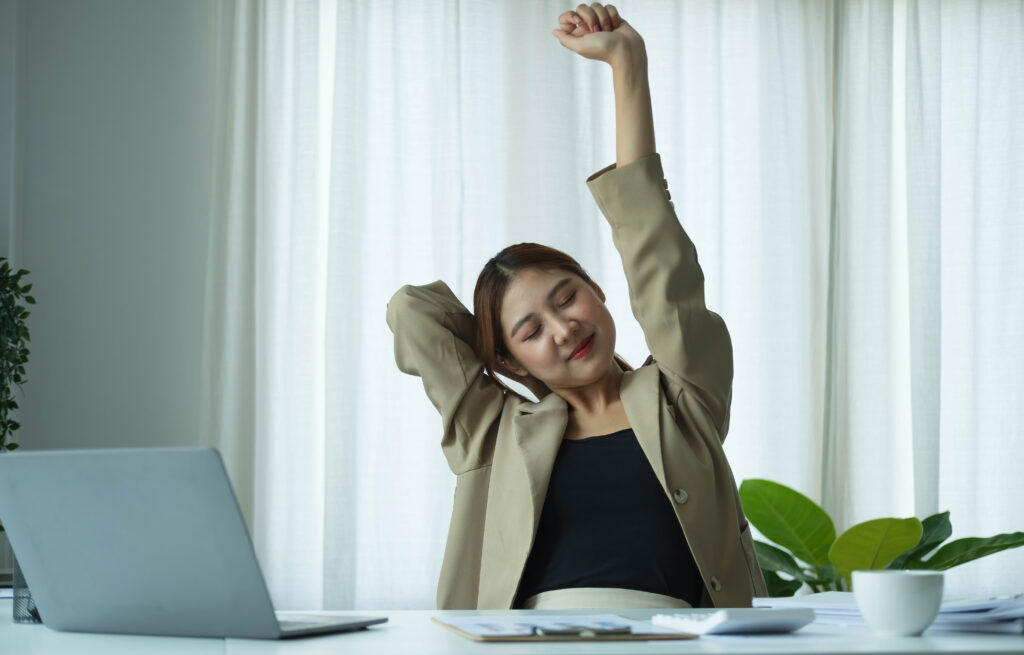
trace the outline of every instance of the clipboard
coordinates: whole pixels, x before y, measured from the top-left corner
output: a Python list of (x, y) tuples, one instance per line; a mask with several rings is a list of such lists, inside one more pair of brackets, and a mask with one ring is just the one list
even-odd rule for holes
[(565, 615), (524, 615), (518, 614), (492, 615), (468, 614), (444, 618), (432, 617), (433, 622), (469, 640), (480, 642), (555, 642), (676, 640), (695, 639), (698, 635), (654, 625), (649, 621), (636, 620), (612, 614)]

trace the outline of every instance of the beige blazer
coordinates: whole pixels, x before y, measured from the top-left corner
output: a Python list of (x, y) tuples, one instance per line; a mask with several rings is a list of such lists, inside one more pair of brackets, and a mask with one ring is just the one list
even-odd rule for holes
[[(617, 170), (613, 165), (592, 176), (587, 184), (611, 226), (629, 284), (632, 311), (643, 329), (651, 355), (646, 364), (623, 377), (620, 394), (627, 417), (680, 522), (706, 587), (702, 605), (721, 607), (749, 606), (753, 596), (767, 593), (731, 470), (721, 446), (728, 429), (733, 371), (731, 342), (723, 320), (705, 307), (703, 277), (693, 245), (679, 223), (668, 197), (659, 154), (652, 155)], [(422, 286), (404, 286), (388, 304), (387, 321), (395, 336), (395, 359), (401, 371), (421, 377), (427, 394), (443, 418), (442, 450), (457, 480), (451, 524), (438, 587), (438, 606), (442, 609), (511, 609), (542, 511), (552, 467), (567, 425), (567, 403), (554, 393), (535, 403), (505, 393), (485, 373), (474, 352), (476, 329), (474, 318), (442, 281)]]

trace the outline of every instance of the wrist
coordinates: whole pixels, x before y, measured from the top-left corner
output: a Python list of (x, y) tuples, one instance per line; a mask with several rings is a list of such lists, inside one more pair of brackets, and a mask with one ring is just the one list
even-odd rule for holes
[(624, 42), (612, 55), (607, 61), (611, 67), (615, 75), (630, 78), (640, 76), (646, 76), (647, 66), (647, 59), (644, 41), (640, 39), (636, 42)]

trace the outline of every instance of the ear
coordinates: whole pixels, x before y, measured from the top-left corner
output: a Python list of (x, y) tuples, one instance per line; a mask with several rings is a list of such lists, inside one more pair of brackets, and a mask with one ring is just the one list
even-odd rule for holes
[(520, 377), (525, 377), (529, 375), (528, 371), (513, 357), (508, 356), (506, 357), (499, 357), (499, 361), (503, 366), (505, 368), (512, 373)]

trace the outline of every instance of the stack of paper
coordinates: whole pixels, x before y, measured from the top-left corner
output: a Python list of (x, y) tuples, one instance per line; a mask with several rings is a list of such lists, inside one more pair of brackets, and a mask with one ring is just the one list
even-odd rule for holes
[[(942, 603), (938, 616), (930, 629), (961, 631), (973, 631), (1024, 634), (1024, 593), (1012, 597), (977, 600), (947, 600)], [(852, 592), (825, 592), (808, 595), (780, 598), (755, 598), (752, 604), (756, 607), (783, 608), (805, 608), (815, 610), (815, 623), (839, 625), (865, 625)]]

